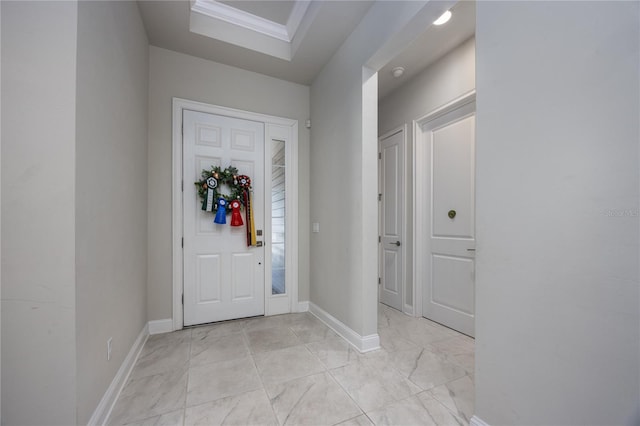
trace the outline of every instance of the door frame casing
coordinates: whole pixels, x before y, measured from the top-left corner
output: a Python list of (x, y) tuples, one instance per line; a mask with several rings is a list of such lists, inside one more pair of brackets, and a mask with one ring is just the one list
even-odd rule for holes
[[(407, 133), (408, 129), (406, 124), (403, 124), (378, 137), (378, 153), (379, 157), (378, 166), (378, 193), (382, 195), (382, 174), (380, 157), (382, 140), (392, 136), (403, 131), (402, 143), (403, 147), (403, 156), (402, 160), (403, 172), (401, 177), (404, 193), (406, 189), (408, 180), (407, 176), (408, 170), (407, 166), (408, 162), (407, 143)], [(407, 257), (407, 250), (403, 248), (402, 254), (401, 271), (401, 303), (403, 312), (413, 315), (413, 308), (406, 303), (406, 297), (407, 291), (406, 287)], [(406, 194), (403, 194), (403, 199), (401, 209), (402, 220), (401, 235), (400, 237), (403, 245), (407, 240), (407, 199)], [(378, 247), (378, 277), (382, 280), (382, 266), (383, 261), (382, 250), (382, 246), (379, 240)], [(382, 204), (379, 199), (378, 206), (378, 235), (381, 236), (382, 226)], [(380, 300), (382, 288), (382, 282), (380, 282), (378, 288), (378, 300)]]
[(431, 218), (430, 203), (431, 187), (425, 184), (431, 181), (431, 175), (432, 171), (430, 166), (422, 163), (426, 159), (429, 148), (422, 129), (424, 125), (446, 114), (476, 101), (476, 93), (474, 89), (435, 109), (423, 116), (413, 121), (413, 132), (414, 136), (413, 151), (413, 228), (414, 232), (412, 261), (413, 265), (413, 290), (414, 316), (422, 317), (424, 312), (423, 305), (423, 289), (426, 277), (429, 272), (427, 262), (419, 261), (428, 257), (430, 248), (429, 238), (422, 238), (430, 232), (429, 225)]
[[(265, 316), (297, 311), (298, 303), (298, 121), (291, 119), (240, 110), (173, 97), (172, 103), (172, 264), (173, 268), (172, 281), (172, 316), (173, 330), (180, 330), (184, 327), (182, 298), (184, 285), (183, 278), (183, 212), (182, 187), (187, 187), (188, 183), (183, 183), (182, 174), (182, 153), (183, 149), (182, 134), (183, 111), (188, 110), (260, 122), (264, 124), (265, 161), (265, 222), (263, 239), (265, 243)], [(271, 148), (269, 142), (274, 139), (285, 141), (285, 161), (286, 167), (285, 190), (286, 195), (285, 204), (285, 279), (286, 293), (281, 295), (271, 295), (271, 251), (266, 249), (271, 247), (271, 225), (270, 196), (271, 180)]]

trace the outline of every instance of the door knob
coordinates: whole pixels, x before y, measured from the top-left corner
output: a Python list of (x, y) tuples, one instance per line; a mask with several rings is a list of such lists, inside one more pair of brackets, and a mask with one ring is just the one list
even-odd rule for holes
[(396, 241), (395, 243), (389, 243), (397, 246), (401, 246), (401, 245), (400, 241)]
[(455, 210), (452, 210), (448, 211), (448, 216), (450, 219), (454, 219), (456, 215), (457, 214)]

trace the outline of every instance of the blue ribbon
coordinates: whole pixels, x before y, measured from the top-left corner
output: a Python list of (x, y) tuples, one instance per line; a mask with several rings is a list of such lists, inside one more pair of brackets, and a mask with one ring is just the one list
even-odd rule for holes
[(223, 198), (219, 198), (218, 201), (218, 206), (216, 215), (214, 221), (214, 223), (221, 224), (226, 224), (226, 207), (227, 201)]

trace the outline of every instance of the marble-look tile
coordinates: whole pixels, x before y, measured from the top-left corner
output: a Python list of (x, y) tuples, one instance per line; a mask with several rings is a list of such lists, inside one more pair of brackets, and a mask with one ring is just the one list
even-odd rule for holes
[(464, 422), (455, 416), (441, 404), (426, 393), (422, 393), (390, 404), (381, 409), (366, 413), (375, 425), (432, 425), (436, 426), (443, 425), (451, 426), (455, 425), (464, 426)]
[(220, 337), (228, 335), (242, 332), (248, 320), (241, 320), (226, 321), (204, 326), (196, 327), (192, 329), (192, 340), (195, 341), (210, 338)]
[(269, 396), (273, 397), (272, 389), (274, 385), (297, 378), (306, 376), (321, 372), (325, 370), (324, 366), (319, 362), (317, 358), (310, 353), (304, 345), (279, 350), (255, 354), (254, 357), (257, 368)]
[(436, 322), (423, 317), (418, 319), (420, 320), (420, 321), (432, 327), (437, 329), (450, 336), (451, 337), (456, 337), (460, 336), (469, 337), (463, 335), (457, 331)]
[(291, 327), (295, 325), (310, 321), (314, 321), (318, 319), (312, 314), (308, 312), (302, 312), (298, 313), (294, 313), (282, 315), (280, 317), (284, 324)]
[(360, 356), (359, 352), (343, 339), (340, 337), (333, 337), (321, 341), (310, 343), (306, 345), (309, 350), (329, 369), (331, 369), (344, 366), (355, 360)]
[(193, 339), (191, 346), (191, 360), (190, 365), (195, 366), (209, 363), (243, 358), (249, 355), (249, 351), (242, 333), (237, 333), (223, 336), (207, 335), (201, 339)]
[(470, 353), (474, 353), (475, 349), (474, 341), (466, 336), (463, 337), (459, 336), (448, 339), (432, 343), (428, 345), (428, 349), (434, 352), (439, 352), (448, 355), (453, 355)]
[(363, 413), (360, 409), (327, 372), (315, 375), (309, 376), (282, 383), (273, 387), (271, 393), (271, 402), (280, 424), (285, 425), (289, 424), (302, 425), (331, 425), (354, 417)]
[(441, 354), (437, 354), (422, 348), (419, 348), (391, 353), (392, 361), (392, 365), (404, 376), (424, 390), (430, 389), (434, 387), (466, 375), (466, 371), (462, 368), (448, 360)]
[(182, 426), (184, 418), (184, 409), (180, 409), (175, 411), (131, 423), (129, 423), (125, 426)]
[(460, 354), (449, 356), (448, 360), (449, 358), (453, 362), (457, 364), (466, 370), (469, 375), (472, 375), (475, 371), (475, 353), (467, 353), (465, 354)]
[(431, 343), (442, 340), (445, 340), (453, 336), (447, 332), (431, 325), (426, 321), (417, 320), (415, 321), (408, 322), (400, 326), (395, 326), (391, 329), (396, 332), (399, 336), (410, 341), (420, 347), (424, 347)]
[(175, 411), (184, 407), (187, 384), (187, 368), (165, 373), (137, 378), (131, 378), (124, 387), (111, 414), (109, 423), (115, 425), (121, 425), (157, 416)]
[(390, 320), (383, 310), (379, 308), (378, 311), (378, 319), (377, 324), (378, 330), (385, 328), (390, 327)]
[(299, 321), (291, 325), (290, 328), (302, 342), (307, 343), (318, 341), (333, 337), (337, 337), (339, 336), (323, 323), (314, 317), (310, 316), (303, 318)]
[(331, 370), (331, 374), (365, 412), (377, 408), (419, 392), (421, 389), (399, 374), (388, 364), (382, 364), (378, 358), (365, 358), (358, 361), (337, 369)]
[(189, 379), (187, 397), (187, 406), (189, 407), (211, 401), (217, 400), (226, 397), (237, 395), (262, 388), (262, 384), (259, 377), (251, 357), (247, 357), (238, 359), (207, 364), (191, 367), (189, 371)]
[(293, 314), (288, 314), (265, 317), (258, 317), (247, 319), (244, 325), (245, 332), (250, 332), (260, 330), (264, 330), (276, 328), (288, 327), (300, 319), (305, 317), (311, 314), (305, 313), (297, 313)]
[(383, 348), (390, 352), (415, 348), (417, 347), (416, 344), (400, 336), (397, 331), (393, 328), (385, 328), (378, 331), (380, 339), (380, 343)]
[(345, 421), (334, 426), (373, 426), (373, 424), (365, 414), (361, 415)]
[(198, 425), (204, 426), (215, 425), (272, 425), (277, 426), (278, 424), (269, 400), (264, 390), (260, 389), (235, 396), (224, 398), (199, 405), (187, 408), (185, 418), (185, 426)]
[(173, 342), (172, 343), (189, 341), (192, 333), (192, 329), (188, 328), (182, 330), (166, 333), (150, 335), (146, 341), (145, 346), (164, 345)]
[(463, 377), (434, 388), (429, 391), (430, 395), (432, 396), (460, 418), (469, 423), (474, 412), (475, 402), (475, 386), (473, 380), (468, 376)]
[(383, 328), (402, 325), (415, 319), (397, 310), (382, 304), (378, 304), (378, 327)]
[[(279, 424), (274, 408), (283, 424), (313, 424), (372, 425), (371, 421), (382, 424), (466, 424), (474, 411), (474, 340), (429, 320), (411, 317), (380, 304), (378, 316), (382, 348), (362, 355), (308, 312), (225, 322), (149, 337), (129, 380), (113, 410), (109, 424), (151, 426), (202, 424)], [(372, 415), (363, 415), (361, 409)]]
[(250, 350), (253, 354), (281, 349), (302, 344), (302, 343), (292, 331), (285, 327), (275, 327), (277, 328), (261, 329), (250, 331), (244, 331), (248, 341)]
[(391, 353), (384, 349), (385, 348), (381, 348), (376, 350), (364, 353), (359, 354), (359, 357), (354, 361), (356, 362), (374, 369), (393, 369), (392, 365), (390, 364), (392, 361)]
[(465, 369), (470, 374), (474, 372), (475, 366), (475, 348), (474, 339), (461, 335), (460, 336), (430, 344), (426, 347), (431, 351), (445, 355), (447, 359)]
[(190, 330), (186, 334), (183, 331), (151, 336), (145, 344), (131, 373), (131, 377), (143, 377), (162, 373), (173, 370), (181, 369), (186, 367), (189, 360), (190, 338)]

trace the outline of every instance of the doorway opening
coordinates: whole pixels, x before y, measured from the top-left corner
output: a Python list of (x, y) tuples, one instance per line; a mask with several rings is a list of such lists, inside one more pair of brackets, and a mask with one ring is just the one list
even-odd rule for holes
[[(173, 330), (180, 330), (183, 326), (252, 315), (273, 315), (298, 311), (298, 244), (297, 189), (298, 121), (174, 98), (173, 102), (173, 185), (172, 189), (173, 235)], [(199, 180), (202, 170), (215, 166), (225, 169), (229, 166), (235, 167), (239, 174), (252, 175), (254, 190), (252, 197), (255, 229), (251, 230), (255, 241), (247, 243), (249, 230), (245, 224), (233, 228), (216, 221), (211, 211), (201, 211), (202, 201), (197, 198), (197, 189), (193, 183)], [(214, 247), (222, 238), (230, 244), (217, 251)], [(238, 284), (225, 287), (214, 283), (224, 281)], [(225, 131), (230, 149), (222, 148)], [(253, 303), (250, 313), (238, 307)], [(230, 312), (226, 316), (218, 317), (225, 309)]]
[[(402, 252), (396, 257), (390, 255), (389, 246), (381, 244), (386, 225), (384, 216), (390, 207), (385, 205), (385, 192), (389, 186), (385, 181), (389, 180), (379, 158), (380, 237), (379, 250), (379, 300), (384, 303), (409, 315), (431, 319), (472, 336), (474, 330), (434, 316), (426, 305), (444, 305), (472, 317), (476, 293), (469, 293), (474, 276), (473, 260), (474, 246), (463, 247), (464, 257), (448, 251), (442, 253), (427, 253), (424, 243), (433, 239), (434, 231), (457, 243), (462, 234), (439, 229), (444, 225), (462, 225), (463, 221), (475, 224), (472, 212), (462, 212), (463, 207), (452, 204), (454, 200), (437, 195), (438, 206), (431, 203), (434, 191), (443, 191), (442, 185), (452, 185), (452, 189), (443, 189), (448, 193), (454, 190), (461, 175), (441, 173), (443, 160), (455, 162), (455, 155), (439, 148), (451, 146), (442, 143), (447, 132), (444, 128), (433, 128), (438, 139), (435, 145), (437, 156), (431, 156), (432, 140), (424, 147), (424, 126), (457, 102), (467, 103), (475, 93), (475, 2), (458, 2), (451, 7), (452, 17), (446, 25), (432, 26), (379, 70), (378, 130), (379, 144), (399, 129), (405, 128), (403, 197), (397, 197), (400, 207), (399, 215), (404, 221), (404, 231), (398, 240), (403, 248)], [(434, 229), (431, 211), (443, 204), (447, 204), (442, 224), (439, 214), (436, 224), (440, 228)], [(403, 255), (404, 268), (401, 273), (394, 273), (391, 260), (398, 258)], [(402, 300), (400, 304), (389, 301), (390, 289), (397, 289)], [(437, 287), (436, 291), (431, 291), (434, 276), (438, 283), (447, 281), (450, 285)], [(401, 284), (387, 283), (390, 277), (399, 280)], [(467, 280), (465, 286), (459, 283), (463, 277)], [(458, 294), (461, 288), (465, 288), (466, 294)], [(431, 179), (435, 171), (438, 181)], [(467, 190), (475, 193), (471, 185)], [(429, 203), (425, 206), (423, 200), (428, 199)], [(459, 268), (465, 264), (464, 272)]]

